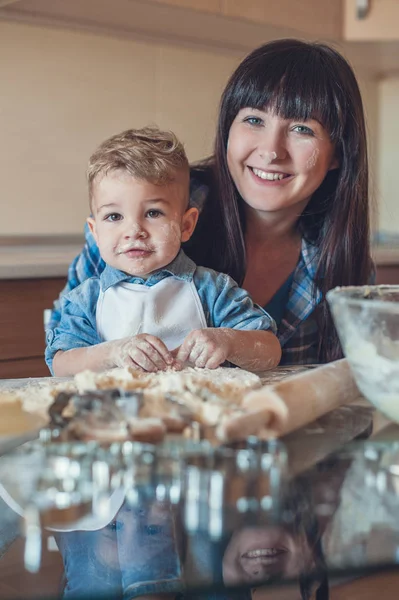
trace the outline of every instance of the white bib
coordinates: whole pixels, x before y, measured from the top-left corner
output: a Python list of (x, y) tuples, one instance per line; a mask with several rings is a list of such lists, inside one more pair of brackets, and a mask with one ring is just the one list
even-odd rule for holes
[(194, 283), (185, 281), (172, 277), (167, 277), (150, 287), (144, 285), (123, 282), (100, 293), (97, 303), (96, 318), (97, 331), (104, 342), (145, 333), (153, 335), (161, 339), (170, 351), (180, 346), (187, 334), (196, 329), (203, 329), (207, 327), (204, 311)]

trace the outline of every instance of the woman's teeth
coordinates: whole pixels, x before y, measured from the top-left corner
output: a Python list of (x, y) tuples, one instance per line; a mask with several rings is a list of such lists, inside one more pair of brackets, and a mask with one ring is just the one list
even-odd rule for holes
[(275, 556), (281, 553), (283, 551), (280, 549), (273, 548), (270, 548), (266, 549), (260, 549), (247, 552), (245, 555), (248, 558), (255, 558), (263, 556), (272, 557), (270, 556)]
[(254, 168), (252, 168), (253, 173), (260, 178), (266, 180), (272, 180), (270, 181), (276, 180), (280, 180), (287, 176), (281, 173), (269, 172), (268, 172)]

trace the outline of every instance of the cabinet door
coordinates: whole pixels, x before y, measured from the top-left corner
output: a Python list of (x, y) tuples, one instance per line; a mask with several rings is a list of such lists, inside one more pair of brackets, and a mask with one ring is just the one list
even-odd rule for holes
[(387, 41), (399, 40), (399, 4), (398, 0), (370, 0), (368, 14), (363, 18), (359, 18), (357, 14), (357, 0), (344, 0), (344, 39), (351, 41)]
[(44, 310), (52, 307), (54, 301), (65, 284), (65, 278), (52, 278), (48, 279), (0, 280), (0, 377), (4, 378), (20, 376), (47, 375), (48, 371), (43, 358), (45, 346), (45, 339), (43, 317)]
[(284, 28), (291, 28), (298, 32), (303, 32), (312, 36), (323, 38), (342, 38), (342, 9), (341, 2), (334, 0), (280, 0), (276, 2), (269, 0), (224, 0), (224, 13), (228, 16)]
[(399, 285), (399, 265), (383, 265), (381, 266), (377, 266), (376, 279), (377, 284), (388, 284), (393, 285), (391, 284)]
[(154, 2), (165, 5), (169, 5), (178, 7), (185, 8), (218, 14), (222, 13), (221, 12), (221, 5), (224, 0), (151, 0)]

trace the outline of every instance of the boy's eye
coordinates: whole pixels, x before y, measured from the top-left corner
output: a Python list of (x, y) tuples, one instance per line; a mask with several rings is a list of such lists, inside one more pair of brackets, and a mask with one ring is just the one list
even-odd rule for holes
[(295, 125), (293, 129), (294, 130), (299, 133), (302, 134), (309, 135), (313, 136), (314, 134), (313, 130), (310, 128), (304, 125)]
[(147, 536), (153, 536), (161, 534), (163, 530), (163, 528), (161, 525), (151, 524), (153, 525), (148, 525), (144, 526), (144, 530)]
[(112, 213), (107, 215), (106, 215), (104, 219), (106, 221), (114, 222), (118, 221), (122, 219), (122, 215), (118, 213)]
[(159, 210), (155, 209), (151, 209), (147, 211), (146, 216), (150, 217), (151, 219), (156, 218), (163, 215), (163, 213)]

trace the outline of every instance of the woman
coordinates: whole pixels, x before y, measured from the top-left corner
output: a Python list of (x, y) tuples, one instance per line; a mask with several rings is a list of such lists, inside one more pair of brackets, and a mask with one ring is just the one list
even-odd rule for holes
[[(203, 206), (198, 226), (185, 251), (197, 263), (229, 274), (250, 292), (255, 302), (263, 306), (276, 320), (282, 351), (282, 364), (300, 364), (331, 361), (343, 355), (325, 299), (326, 292), (337, 285), (366, 284), (372, 273), (369, 243), (368, 169), (365, 125), (361, 96), (352, 69), (340, 54), (328, 46), (287, 39), (271, 42), (253, 51), (238, 67), (231, 77), (222, 96), (213, 158), (192, 169), (192, 202)], [(103, 266), (93, 239), (86, 231), (87, 243), (82, 253), (70, 267), (66, 291), (102, 270)], [(59, 317), (55, 310), (50, 328), (54, 327)]]
[[(325, 525), (316, 510), (319, 504), (326, 506), (325, 492), (326, 486), (319, 486), (320, 474), (315, 470), (303, 476), (298, 477), (288, 483), (280, 499), (279, 520), (268, 520), (267, 515), (240, 515), (239, 519), (229, 521), (234, 531), (226, 531), (222, 539), (209, 545), (208, 550), (204, 545), (200, 556), (206, 553), (213, 565), (213, 585), (220, 586), (218, 592), (201, 594), (196, 600), (327, 600), (329, 596), (327, 572), (321, 541)], [(187, 580), (192, 582), (193, 578), (186, 564), (185, 569)], [(327, 472), (334, 479), (336, 472), (331, 467)], [(192, 594), (185, 594), (184, 600), (192, 599)], [(332, 510), (336, 508), (335, 504), (331, 504)], [(201, 539), (197, 532), (196, 540)], [(331, 491), (329, 484), (326, 488)]]

